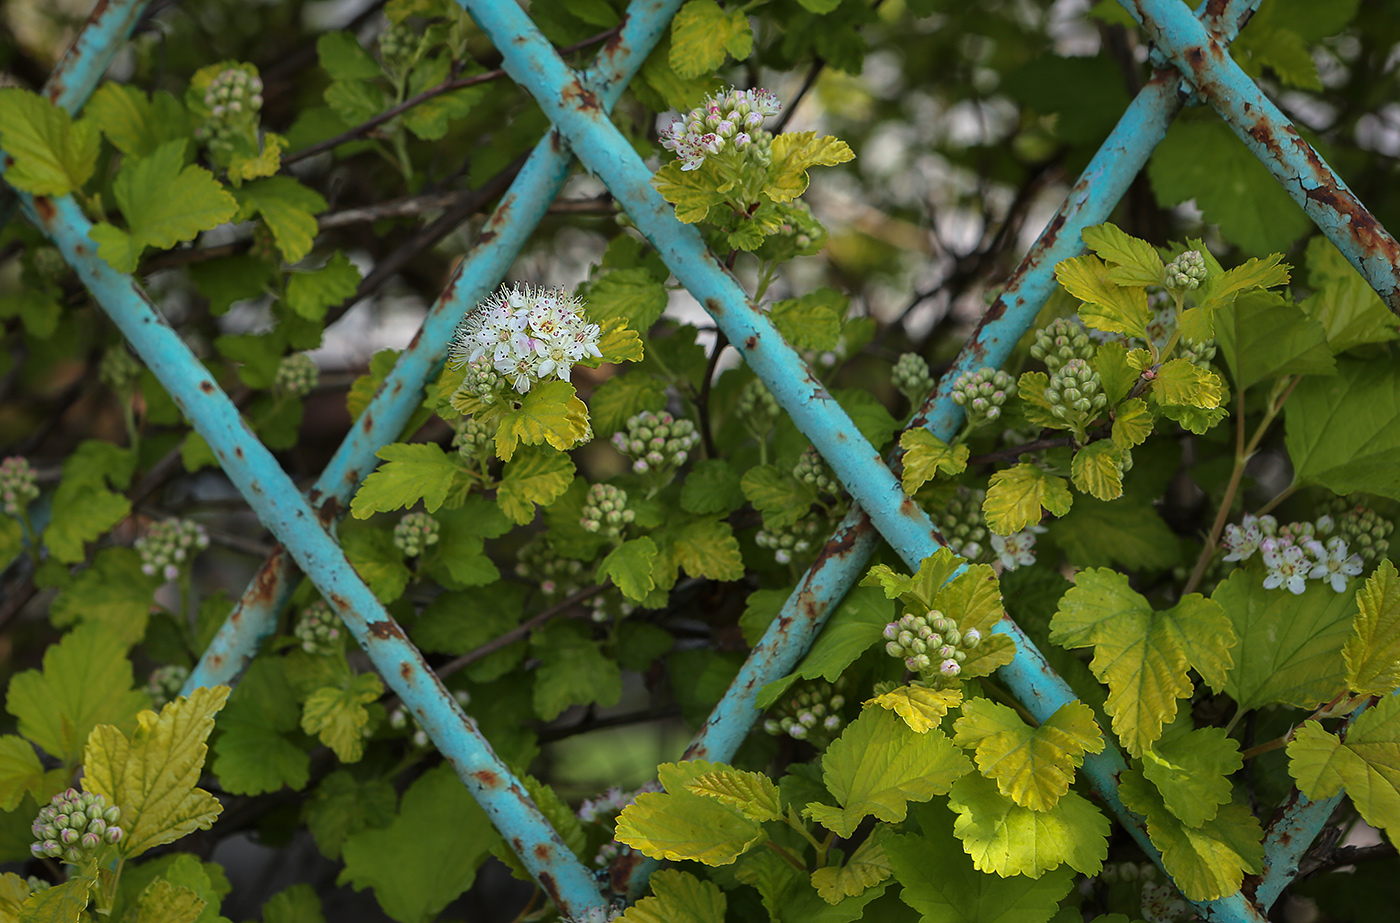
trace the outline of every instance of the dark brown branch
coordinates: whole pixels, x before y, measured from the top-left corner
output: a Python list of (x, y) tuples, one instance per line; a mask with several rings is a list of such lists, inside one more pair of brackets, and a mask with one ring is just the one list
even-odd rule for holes
[(584, 601), (598, 595), (611, 587), (611, 583), (590, 586), (578, 591), (556, 604), (540, 612), (515, 628), (438, 668), (436, 672), (439, 678), (444, 678), (526, 636), (549, 620), (568, 611)]

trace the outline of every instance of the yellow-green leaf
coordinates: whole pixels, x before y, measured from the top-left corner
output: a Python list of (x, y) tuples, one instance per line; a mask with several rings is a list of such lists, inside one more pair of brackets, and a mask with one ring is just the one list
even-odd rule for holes
[(1053, 413), (1053, 406), (1044, 395), (1049, 385), (1049, 377), (1045, 372), (1032, 371), (1023, 373), (1018, 380), (1018, 395), (1022, 400), (1022, 409), (1028, 421), (1034, 425), (1043, 428), (1065, 429), (1069, 426), (1065, 421)]
[(92, 175), (96, 164), (101, 138), (96, 125), (89, 118), (74, 122), (68, 112), (36, 93), (14, 87), (0, 88), (0, 145), (13, 161), (5, 170), (4, 180), (16, 188), (36, 195), (59, 196), (80, 189)]
[(1043, 508), (1058, 517), (1067, 514), (1073, 501), (1066, 479), (1049, 474), (1033, 463), (1027, 462), (993, 473), (982, 508), (991, 532), (1001, 535), (1009, 535), (1041, 522)]
[(1080, 319), (1088, 326), (1105, 332), (1120, 333), (1131, 337), (1146, 338), (1146, 326), (1151, 316), (1144, 287), (1121, 287), (1110, 280), (1107, 266), (1098, 257), (1088, 255), (1069, 259), (1058, 263), (1055, 270), (1056, 279), (1070, 294), (1084, 303), (1079, 312)]
[(1116, 499), (1123, 494), (1122, 474), (1121, 470), (1122, 452), (1111, 440), (1099, 440), (1076, 452), (1071, 463), (1071, 471), (1073, 482), (1078, 489), (1100, 500), (1106, 501)]
[(1348, 731), (1344, 742), (1325, 730), (1317, 720), (1309, 721), (1296, 731), (1288, 745), (1289, 769), (1300, 790), (1310, 799), (1321, 800), (1332, 797), (1344, 788), (1364, 820), (1373, 827), (1384, 829), (1392, 843), (1399, 839), (1400, 827), (1400, 697), (1387, 695), (1359, 717)]
[(1194, 901), (1213, 900), (1238, 891), (1245, 872), (1258, 873), (1263, 859), (1262, 828), (1246, 806), (1232, 803), (1222, 806), (1214, 819), (1194, 828), (1187, 826), (1168, 810), (1155, 788), (1138, 771), (1126, 770), (1120, 776), (1119, 793), (1125, 805), (1146, 817), (1149, 836), (1162, 853), (1164, 868), (1187, 898)]
[(572, 460), (566, 454), (542, 447), (527, 447), (519, 452), (517, 457), (507, 465), (497, 492), (497, 501), (500, 508), (513, 522), (524, 525), (534, 518), (536, 504), (547, 506), (564, 493), (573, 479), (575, 470)]
[(1082, 237), (1089, 249), (1111, 264), (1106, 277), (1113, 283), (1129, 286), (1148, 286), (1161, 285), (1164, 274), (1164, 266), (1154, 247), (1146, 241), (1131, 236), (1110, 222), (1083, 229)]
[(772, 146), (772, 164), (764, 191), (774, 202), (787, 202), (801, 195), (806, 190), (809, 180), (806, 172), (811, 166), (840, 164), (854, 159), (854, 154), (847, 143), (831, 136), (818, 137), (815, 132), (786, 132), (775, 136)]
[(1157, 788), (1167, 809), (1189, 827), (1198, 827), (1216, 817), (1219, 805), (1229, 802), (1232, 796), (1231, 776), (1242, 766), (1238, 743), (1226, 735), (1223, 728), (1190, 728), (1189, 718), (1182, 718), (1142, 755), (1142, 772)]
[(191, 888), (175, 885), (165, 879), (157, 879), (147, 886), (138, 897), (134, 915), (130, 919), (135, 923), (194, 923), (200, 916), (207, 903)]
[(408, 508), (422, 500), (427, 512), (436, 512), (460, 483), (469, 477), (454, 453), (450, 457), (436, 443), (391, 443), (378, 450), (377, 456), (386, 462), (370, 474), (361, 485), (351, 503), (351, 512), (355, 519), (368, 519), (373, 513)]
[(608, 553), (598, 567), (594, 579), (600, 582), (610, 578), (626, 598), (640, 602), (655, 588), (653, 565), (659, 552), (652, 539), (644, 536), (623, 542)]
[(36, 802), (42, 805), (47, 799), (40, 794), (45, 784), (45, 770), (29, 741), (14, 735), (2, 735), (0, 739), (0, 810), (8, 812), (16, 809), (26, 794), (33, 794)]
[(964, 749), (975, 748), (975, 759), (983, 775), (995, 780), (998, 790), (1021, 806), (1036, 811), (1046, 811), (1053, 807), (1069, 789), (1078, 766), (1082, 765), (1085, 753), (1100, 753), (1105, 745), (1091, 708), (1078, 701), (1066, 703), (1037, 728), (1029, 728), (1013, 709), (984, 699), (966, 701), (955, 725), (955, 742)]
[[(932, 606), (957, 622), (959, 629), (964, 635), (971, 629), (976, 629), (982, 636), (982, 641), (975, 649), (968, 651), (959, 677), (964, 680), (989, 675), (1015, 657), (1015, 645), (1010, 636), (993, 630), (1005, 614), (995, 570), (989, 564), (973, 564), (938, 590), (934, 596)], [(948, 554), (951, 559), (956, 560), (945, 548), (939, 554)]]
[(644, 898), (628, 909), (619, 919), (623, 923), (724, 923), (727, 906), (726, 897), (719, 887), (712, 882), (702, 880), (688, 873), (670, 869), (662, 869), (653, 874), (650, 880), (653, 896)]
[(712, 72), (724, 64), (727, 52), (737, 60), (745, 60), (752, 51), (753, 35), (745, 9), (741, 7), (723, 9), (713, 0), (690, 0), (676, 14), (672, 22), (669, 62), (676, 74), (683, 78), (695, 78)]
[(1153, 430), (1153, 418), (1145, 401), (1140, 398), (1133, 398), (1123, 402), (1115, 409), (1111, 435), (1113, 444), (1122, 450), (1126, 451), (1144, 442)]
[(33, 892), (24, 902), (18, 916), (18, 923), (77, 923), (89, 901), (91, 887), (96, 883), (91, 877), (76, 876), (53, 887)]
[(712, 162), (706, 162), (694, 171), (683, 171), (679, 161), (670, 161), (662, 166), (653, 177), (652, 183), (664, 199), (675, 206), (677, 219), (684, 223), (695, 223), (705, 219), (711, 207), (723, 204), (726, 200), (726, 196), (716, 190), (722, 182)]
[(106, 724), (93, 729), (84, 752), (85, 775), (84, 787), (122, 808), (122, 826), (127, 832), (117, 847), (124, 857), (131, 859), (154, 847), (175, 841), (197, 829), (209, 829), (223, 808), (211, 794), (196, 787), (206, 758), (208, 737), (214, 727), (214, 716), (223, 706), (231, 690), (225, 686), (199, 689), (166, 705), (158, 715), (150, 710), (139, 713), (137, 730), (129, 738), (115, 727)]
[(926, 429), (919, 428), (906, 431), (901, 437), (900, 445), (905, 451), (903, 458), (902, 484), (906, 494), (913, 495), (926, 482), (933, 479), (941, 472), (950, 476), (960, 474), (966, 467), (969, 451), (966, 445), (950, 446)]
[(27, 880), (12, 872), (0, 873), (0, 920), (4, 923), (15, 923), (20, 914), (22, 905), (31, 894), (32, 890)]
[(1388, 695), (1400, 686), (1400, 576), (1393, 562), (1385, 558), (1355, 596), (1359, 609), (1354, 621), (1353, 632), (1342, 651), (1347, 664), (1347, 685), (1353, 692), (1374, 695)]
[(865, 705), (876, 705), (893, 711), (901, 717), (912, 731), (922, 734), (939, 726), (949, 709), (957, 707), (962, 701), (961, 689), (937, 689), (916, 685), (906, 685), (866, 701)]
[(685, 788), (688, 782), (707, 773), (732, 768), (705, 760), (662, 764), (657, 770), (665, 792), (642, 794), (618, 816), (615, 836), (617, 840), (653, 858), (698, 861), (711, 866), (727, 865), (766, 836), (762, 827), (738, 810), (715, 799), (694, 794)]
[(1104, 708), (1112, 717), (1113, 728), (1131, 754), (1137, 757), (1160, 736), (1163, 723), (1171, 721), (1177, 711), (1177, 700), (1194, 691), (1188, 673), (1194, 667), (1213, 689), (1220, 690), (1233, 661), (1231, 652), (1237, 637), (1220, 604), (1191, 593), (1171, 609), (1162, 612), (1154, 611), (1145, 598), (1131, 589), (1127, 577), (1105, 568), (1083, 570), (1076, 575), (1075, 586), (1065, 593), (1051, 622), (1050, 640), (1067, 648), (1093, 647), (1094, 655), (1089, 668), (1111, 689)]
[(623, 318), (615, 318), (604, 323), (598, 346), (602, 355), (598, 362), (603, 363), (641, 362), (644, 357), (643, 343), (637, 331), (631, 328)]
[(590, 431), (587, 408), (578, 398), (571, 383), (557, 379), (536, 383), (520, 400), (519, 408), (504, 414), (500, 420), (495, 438), (496, 454), (504, 461), (510, 462), (518, 445), (522, 442), (531, 445), (546, 443), (561, 451), (569, 450), (586, 439)]
[(846, 898), (858, 896), (891, 876), (892, 871), (882, 843), (890, 828), (877, 825), (868, 838), (860, 845), (843, 866), (838, 868), (830, 866), (813, 871), (810, 877), (811, 883), (823, 900), (832, 905), (838, 904)]
[(677, 564), (693, 577), (703, 577), (720, 581), (742, 580), (745, 572), (738, 542), (729, 523), (719, 519), (697, 519), (681, 526), (671, 537), (671, 549)]
[(307, 699), (303, 708), (301, 727), (308, 734), (316, 735), (323, 744), (332, 748), (342, 763), (356, 763), (364, 754), (364, 733), (370, 718), (366, 705), (377, 700), (383, 693), (383, 684), (375, 673), (361, 673), (343, 686), (328, 686), (317, 689)]
[(1048, 810), (1038, 811), (1023, 807), (1000, 792), (995, 782), (974, 773), (961, 778), (953, 787), (948, 806), (958, 814), (953, 830), (978, 870), (1006, 877), (1021, 875), (1034, 879), (1065, 863), (1088, 876), (1098, 874), (1107, 855), (1108, 820), (1094, 805), (1073, 791), (1063, 795)]
[(736, 808), (746, 817), (758, 823), (782, 818), (778, 788), (766, 774), (727, 768), (704, 773), (693, 778), (685, 784), (685, 789), (691, 793), (715, 799), (726, 805)]
[(917, 733), (897, 716), (883, 709), (865, 709), (828, 748), (822, 759), (824, 784), (842, 807), (836, 808), (821, 804), (809, 804), (804, 813), (839, 836), (849, 838), (865, 817), (871, 815), (888, 822), (904, 821), (909, 801), (922, 802), (949, 791), (954, 781), (972, 768), (968, 760), (940, 730)]
[(1182, 357), (1165, 362), (1158, 371), (1151, 393), (1158, 402), (1163, 404), (1184, 405), (1208, 409), (1218, 407), (1224, 397), (1224, 386), (1219, 376), (1207, 369), (1202, 368)]

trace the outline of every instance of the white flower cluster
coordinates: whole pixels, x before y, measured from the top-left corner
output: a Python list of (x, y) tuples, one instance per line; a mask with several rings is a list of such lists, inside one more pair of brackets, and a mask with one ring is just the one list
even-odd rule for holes
[(451, 351), (452, 367), (488, 365), (505, 378), (520, 393), (526, 393), (534, 383), (552, 375), (567, 382), (573, 365), (587, 357), (602, 358), (598, 344), (601, 336), (600, 326), (587, 322), (581, 299), (563, 290), (525, 286), (501, 290), (484, 301), (466, 316), (456, 333)]
[(1036, 560), (1034, 552), (1037, 534), (1045, 532), (1045, 527), (1036, 525), (1007, 536), (992, 534), (990, 540), (992, 547), (1006, 570), (1014, 570), (1019, 567), (1033, 565)]
[(149, 576), (159, 575), (168, 581), (177, 579), (183, 566), (199, 552), (209, 546), (209, 538), (203, 527), (193, 521), (181, 519), (173, 519), (154, 523), (146, 534), (136, 540), (135, 547), (141, 557), (143, 573)]
[(765, 118), (778, 114), (782, 107), (774, 94), (761, 88), (746, 90), (732, 89), (724, 93), (707, 97), (704, 104), (691, 110), (688, 114), (671, 122), (661, 133), (660, 142), (664, 148), (674, 152), (681, 162), (683, 171), (693, 171), (701, 166), (708, 155), (719, 154), (728, 146), (735, 150), (742, 150), (754, 141), (753, 132), (759, 131)]
[(1228, 524), (1221, 542), (1227, 551), (1224, 561), (1246, 561), (1258, 550), (1268, 571), (1263, 584), (1266, 589), (1285, 588), (1295, 595), (1303, 593), (1308, 579), (1325, 581), (1338, 593), (1345, 592), (1348, 578), (1362, 574), (1363, 564), (1360, 554), (1350, 553), (1345, 539), (1339, 535), (1328, 536), (1335, 527), (1331, 517), (1325, 514), (1315, 522), (1298, 522), (1279, 527), (1274, 516), (1245, 514), (1240, 525)]
[(643, 785), (634, 792), (625, 792), (618, 786), (611, 787), (595, 799), (585, 799), (580, 805), (576, 813), (579, 819), (585, 823), (599, 823), (610, 822), (625, 808), (635, 803), (637, 796), (644, 793), (662, 791), (661, 784), (653, 780)]

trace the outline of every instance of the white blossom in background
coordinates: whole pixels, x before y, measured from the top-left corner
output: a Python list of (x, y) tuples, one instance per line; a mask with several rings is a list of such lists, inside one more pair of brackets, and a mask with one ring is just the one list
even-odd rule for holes
[(993, 534), (990, 539), (992, 547), (1006, 570), (1014, 570), (1019, 567), (1033, 565), (1036, 560), (1034, 549), (1036, 542), (1036, 532), (1044, 532), (1044, 527), (1034, 526), (1007, 536)]
[(518, 393), (526, 393), (534, 383), (552, 376), (567, 382), (573, 365), (587, 357), (601, 358), (599, 325), (588, 322), (580, 299), (565, 290), (537, 288), (527, 285), (498, 291), (469, 313), (457, 330), (450, 355), (453, 367), (486, 365), (505, 378)]

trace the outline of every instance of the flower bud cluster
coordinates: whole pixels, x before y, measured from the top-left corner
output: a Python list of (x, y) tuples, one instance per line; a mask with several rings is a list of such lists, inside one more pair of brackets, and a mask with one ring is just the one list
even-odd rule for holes
[(773, 736), (788, 736), (794, 739), (807, 741), (822, 750), (839, 735), (846, 722), (842, 711), (847, 703), (849, 682), (845, 676), (840, 676), (834, 685), (820, 679), (803, 683), (772, 708), (771, 715), (763, 724), (764, 731)]
[(206, 89), (203, 101), (209, 113), (205, 121), (196, 131), (196, 138), (208, 141), (211, 147), (230, 144), (235, 138), (246, 135), (255, 127), (263, 101), (262, 95), (263, 85), (258, 76), (241, 67), (229, 67), (218, 73), (211, 81)]
[(773, 550), (775, 560), (780, 564), (787, 564), (799, 557), (815, 549), (821, 541), (826, 530), (823, 521), (818, 517), (809, 517), (802, 519), (790, 526), (779, 528), (766, 525), (755, 535), (755, 543), (761, 547)]
[(998, 419), (1001, 414), (1001, 408), (1009, 397), (1016, 393), (1016, 382), (1008, 372), (990, 368), (984, 368), (975, 372), (964, 373), (955, 380), (950, 397), (954, 403), (964, 408), (968, 424), (973, 427)]
[(341, 650), (341, 641), (344, 629), (340, 619), (331, 607), (323, 600), (316, 600), (302, 610), (294, 627), (293, 634), (303, 650), (309, 654), (324, 656), (334, 655)]
[(781, 412), (778, 402), (761, 379), (755, 378), (746, 384), (740, 393), (736, 403), (736, 411), (745, 426), (750, 432), (760, 436), (768, 434)]
[(1245, 514), (1240, 524), (1227, 525), (1220, 544), (1226, 549), (1225, 561), (1245, 562), (1258, 551), (1267, 570), (1263, 585), (1266, 589), (1285, 588), (1296, 595), (1305, 592), (1307, 580), (1322, 580), (1339, 593), (1346, 592), (1348, 579), (1361, 574), (1364, 568), (1362, 555), (1351, 552), (1348, 536), (1355, 540), (1361, 538), (1351, 531), (1343, 532), (1332, 516), (1325, 514), (1314, 522), (1296, 522), (1280, 527), (1274, 517)]
[(1332, 503), (1330, 519), (1334, 524), (1336, 534), (1343, 538), (1361, 557), (1368, 566), (1376, 564), (1388, 553), (1389, 546), (1388, 537), (1394, 529), (1394, 523), (1381, 517), (1373, 510), (1359, 503), (1349, 503), (1343, 498), (1335, 498)]
[(27, 247), (29, 264), (35, 274), (44, 282), (57, 285), (68, 271), (68, 266), (61, 253), (56, 247), (48, 246)]
[(654, 413), (650, 411), (643, 411), (628, 418), (625, 432), (619, 431), (612, 436), (612, 444), (621, 453), (633, 459), (633, 471), (638, 474), (651, 473), (659, 475), (671, 472), (683, 465), (687, 459), (689, 451), (701, 440), (693, 422), (687, 419), (677, 419), (668, 412)]
[(121, 344), (107, 350), (99, 365), (99, 377), (101, 382), (119, 395), (126, 396), (132, 392), (140, 375), (141, 366)]
[(1033, 565), (1036, 560), (1034, 552), (1037, 534), (1046, 531), (1043, 526), (1035, 525), (1007, 536), (992, 535), (991, 540), (992, 549), (998, 556), (1005, 570), (1014, 570), (1019, 567)]
[(617, 786), (611, 787), (595, 799), (585, 799), (576, 811), (579, 820), (585, 823), (612, 824), (621, 811), (635, 803), (637, 797), (643, 793), (663, 791), (661, 785), (654, 780), (645, 784), (635, 791), (627, 792)]
[(1107, 402), (1098, 373), (1083, 359), (1071, 359), (1050, 377), (1050, 382), (1044, 393), (1051, 405), (1053, 414), (1063, 420), (1087, 422), (1089, 416), (1103, 409)]
[(918, 353), (908, 352), (900, 355), (892, 370), (892, 384), (915, 408), (920, 407), (934, 387), (934, 382), (927, 361)]
[(597, 624), (608, 624), (627, 618), (635, 612), (637, 607), (632, 603), (626, 600), (616, 589), (598, 593), (583, 604), (591, 610), (590, 619)]
[(428, 40), (428, 36), (405, 20), (398, 23), (390, 21), (378, 38), (378, 48), (381, 62), (387, 70), (402, 74), (409, 69), (423, 50)]
[[(621, 843), (614, 839), (604, 843), (596, 853), (593, 861), (595, 867), (602, 869), (608, 868), (621, 857), (630, 855), (635, 852), (631, 847)], [(588, 923), (595, 923), (591, 919)]]
[(952, 551), (969, 561), (977, 561), (983, 554), (988, 533), (981, 509), (985, 496), (985, 491), (959, 486), (955, 495), (942, 509), (930, 511), (930, 517)]
[(166, 581), (178, 578), (182, 567), (209, 544), (209, 538), (203, 527), (193, 521), (181, 519), (172, 519), (154, 523), (145, 535), (135, 541), (135, 547), (141, 557), (143, 573), (149, 576), (162, 575)]
[(102, 795), (77, 791), (71, 788), (54, 796), (50, 804), (40, 810), (30, 829), (37, 841), (30, 846), (33, 856), (59, 858), (71, 864), (77, 865), (93, 858), (103, 846), (119, 843), (125, 833), (118, 825), (121, 818), (121, 809), (115, 805), (109, 806)]
[(436, 519), (424, 511), (405, 514), (396, 525), (393, 534), (394, 545), (407, 557), (416, 557), (421, 555), (426, 549), (439, 541), (440, 527)]
[(1096, 347), (1084, 325), (1076, 318), (1057, 318), (1045, 327), (1037, 330), (1030, 352), (1033, 357), (1043, 362), (1052, 376), (1068, 362), (1076, 359), (1087, 360), (1094, 356)]
[(276, 371), (274, 381), (274, 388), (295, 397), (302, 397), (311, 392), (316, 386), (319, 380), (319, 369), (313, 359), (307, 353), (295, 353), (281, 359)]
[(904, 660), (907, 670), (921, 674), (934, 674), (949, 679), (957, 677), (969, 651), (980, 645), (982, 635), (976, 628), (963, 632), (959, 631), (956, 622), (937, 610), (930, 610), (925, 615), (905, 614), (898, 620), (887, 624), (883, 634), (887, 642), (886, 650), (889, 655)]
[(37, 482), (37, 474), (27, 459), (21, 456), (10, 456), (0, 462), (0, 501), (6, 514), (13, 517), (19, 517), (40, 494)]
[(179, 696), (181, 690), (190, 675), (190, 669), (180, 664), (171, 664), (155, 668), (147, 679), (146, 690), (152, 700), (153, 708), (158, 711)]
[[(412, 745), (419, 749), (427, 749), (431, 743), (429, 736), (421, 727), (412, 713), (405, 705), (400, 704), (389, 713), (387, 722), (391, 728), (397, 731), (407, 731), (412, 728), (411, 739)], [(470, 692), (464, 690), (451, 690), (452, 697), (464, 708), (471, 702)]]
[(1193, 364), (1200, 367), (1207, 367), (1217, 354), (1217, 347), (1214, 339), (1199, 341), (1183, 338), (1178, 344), (1177, 348), (1180, 352), (1181, 357), (1185, 358)]
[(470, 460), (479, 460), (489, 455), (493, 439), (493, 427), (488, 423), (471, 416), (460, 419), (456, 424), (456, 433), (451, 444), (463, 458)]
[(682, 171), (691, 171), (699, 168), (709, 156), (718, 155), (725, 151), (742, 154), (762, 135), (766, 135), (771, 146), (771, 134), (762, 130), (762, 123), (768, 117), (779, 114), (782, 107), (775, 95), (764, 89), (739, 90), (731, 89), (727, 92), (709, 96), (702, 105), (670, 123), (659, 135), (662, 147), (675, 153), (682, 164)]
[(614, 542), (620, 539), (627, 525), (635, 519), (635, 512), (628, 508), (628, 496), (625, 490), (609, 484), (595, 484), (590, 487), (583, 506), (583, 515), (579, 523), (585, 531), (594, 533)]
[(1163, 281), (1163, 285), (1168, 289), (1182, 292), (1195, 290), (1207, 278), (1208, 270), (1202, 254), (1198, 251), (1190, 250), (1180, 254), (1165, 267)]
[(493, 404), (510, 385), (507, 378), (488, 362), (482, 361), (467, 365), (463, 381), (453, 396), (452, 401), (454, 408), (462, 398), (473, 398), (486, 405)]
[(815, 487), (820, 495), (838, 496), (843, 486), (815, 447), (809, 446), (802, 454), (792, 470), (793, 477), (801, 482)]
[(516, 575), (538, 583), (540, 589), (551, 603), (559, 601), (582, 589), (586, 581), (584, 563), (558, 554), (543, 536), (538, 536), (523, 545), (517, 554)]
[(519, 393), (527, 393), (534, 383), (553, 376), (567, 382), (573, 365), (587, 357), (601, 358), (599, 325), (588, 323), (581, 300), (564, 290), (528, 287), (502, 288), (466, 315), (456, 332), (450, 354), (453, 368), (470, 367), (462, 388), (489, 404), (483, 396), (486, 380), (479, 370), (484, 367), (492, 368)]

